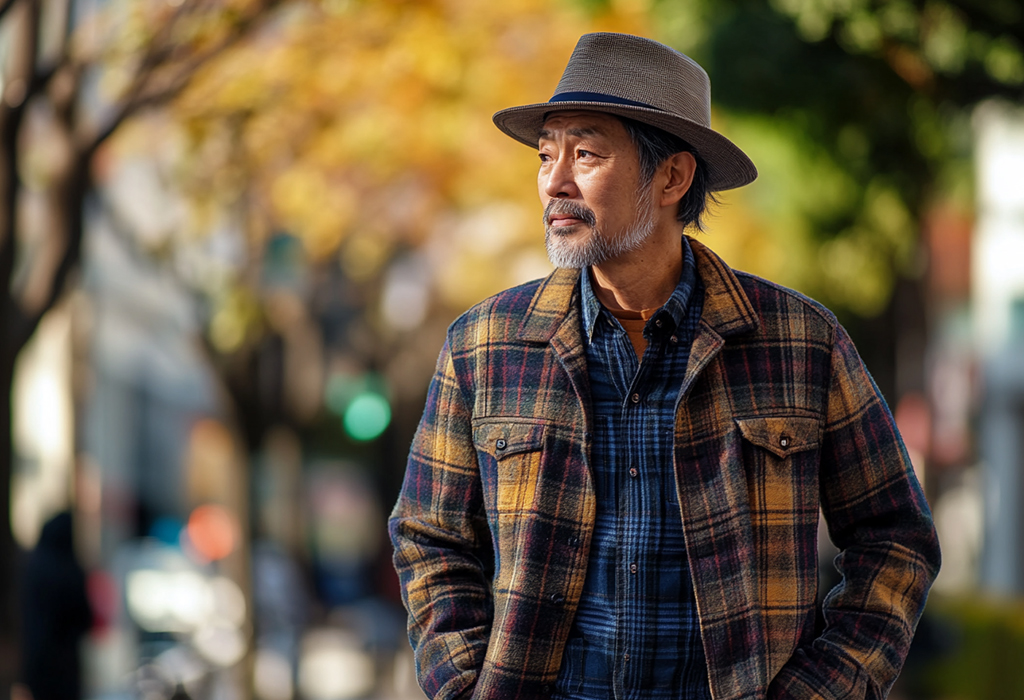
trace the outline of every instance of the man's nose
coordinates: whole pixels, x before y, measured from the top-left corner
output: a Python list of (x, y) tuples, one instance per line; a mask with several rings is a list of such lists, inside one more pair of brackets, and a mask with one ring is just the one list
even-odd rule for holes
[(549, 170), (545, 175), (544, 190), (547, 196), (553, 198), (567, 198), (571, 199), (577, 197), (579, 193), (575, 180), (571, 159), (565, 157), (561, 157), (551, 163)]

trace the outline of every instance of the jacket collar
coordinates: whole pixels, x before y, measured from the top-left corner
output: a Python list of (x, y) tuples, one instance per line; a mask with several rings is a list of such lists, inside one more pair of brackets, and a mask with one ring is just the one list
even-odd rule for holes
[[(697, 273), (705, 288), (702, 322), (724, 338), (756, 330), (758, 322), (752, 306), (732, 269), (707, 247), (692, 238), (688, 238), (696, 261)], [(579, 289), (580, 269), (557, 269), (542, 281), (532, 300), (518, 334), (520, 340), (546, 343), (550, 341), (568, 314)]]
[(558, 268), (542, 281), (531, 302), (517, 336), (522, 340), (545, 343), (549, 342), (569, 312), (574, 296), (578, 293), (580, 269)]
[(690, 237), (689, 241), (696, 260), (698, 274), (705, 287), (705, 294), (702, 321), (724, 338), (753, 331), (758, 328), (758, 320), (753, 308), (735, 273), (725, 262), (702, 243)]

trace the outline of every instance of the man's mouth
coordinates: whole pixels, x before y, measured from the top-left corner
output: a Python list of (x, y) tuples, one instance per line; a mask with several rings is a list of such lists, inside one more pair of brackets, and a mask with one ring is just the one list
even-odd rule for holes
[(554, 229), (565, 229), (582, 224), (592, 227), (596, 226), (596, 218), (591, 210), (580, 204), (565, 200), (551, 199), (546, 207), (544, 220), (547, 227)]
[(582, 219), (563, 215), (556, 215), (549, 218), (549, 225), (553, 227), (569, 227), (578, 224), (585, 223)]

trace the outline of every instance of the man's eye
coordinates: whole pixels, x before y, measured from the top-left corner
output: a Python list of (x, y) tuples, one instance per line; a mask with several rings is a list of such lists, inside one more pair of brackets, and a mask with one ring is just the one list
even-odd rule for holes
[(584, 149), (577, 150), (577, 158), (584, 158), (595, 155), (595, 154), (589, 151)]
[(548, 154), (543, 153), (539, 153), (538, 155), (541, 162), (547, 162), (552, 159), (551, 158)]

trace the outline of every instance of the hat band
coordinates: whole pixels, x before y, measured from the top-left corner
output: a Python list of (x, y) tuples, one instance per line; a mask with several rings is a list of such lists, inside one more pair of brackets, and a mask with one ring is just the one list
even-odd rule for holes
[(602, 93), (582, 91), (574, 91), (555, 94), (549, 101), (549, 103), (567, 102), (599, 102), (640, 107), (662, 111), (661, 109), (645, 103)]

